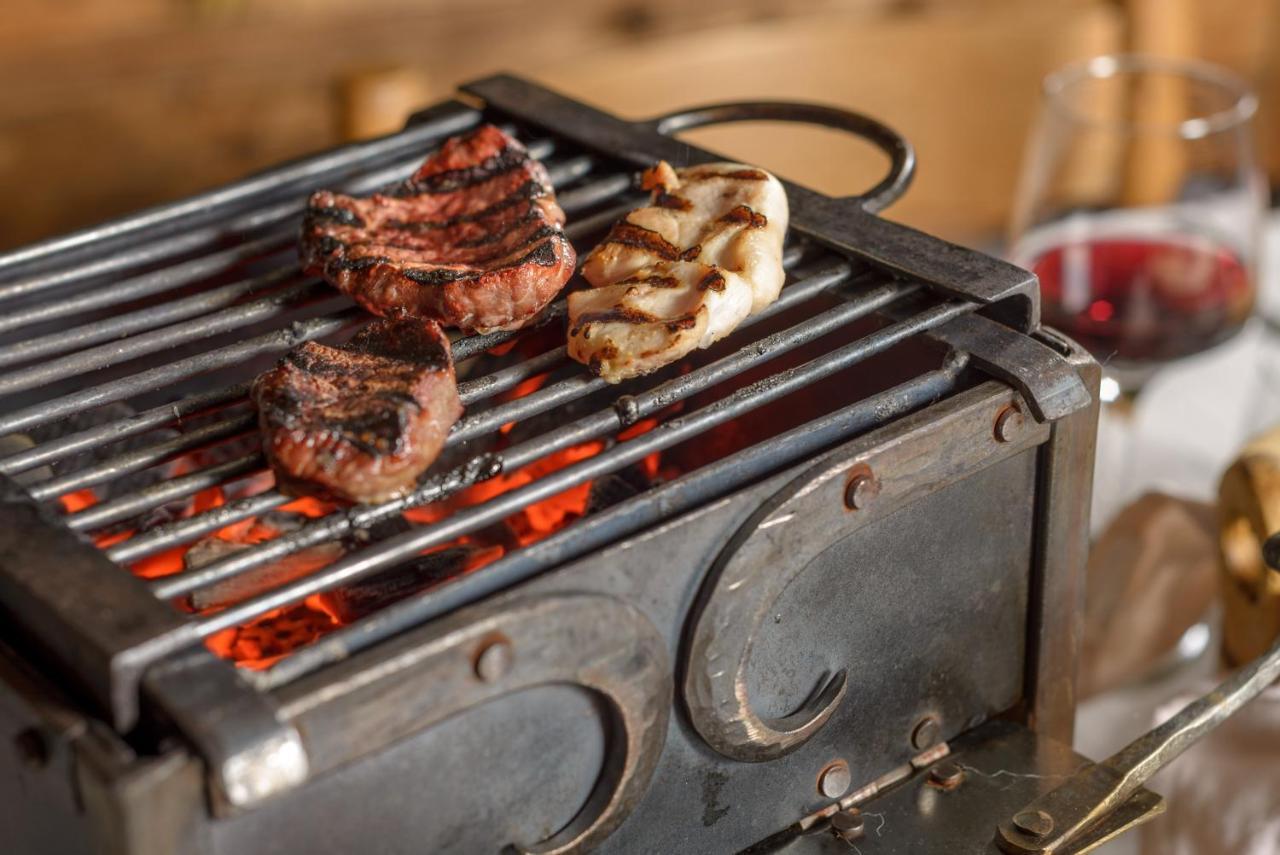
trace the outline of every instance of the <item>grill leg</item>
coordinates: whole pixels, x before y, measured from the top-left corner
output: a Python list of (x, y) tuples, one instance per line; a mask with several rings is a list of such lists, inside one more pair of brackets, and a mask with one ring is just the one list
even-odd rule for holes
[(1038, 733), (1072, 745), (1077, 697), (1076, 678), (1083, 631), (1085, 563), (1087, 558), (1090, 506), (1098, 413), (1099, 365), (1078, 346), (1062, 340), (1074, 349), (1069, 358), (1093, 399), (1090, 405), (1054, 422), (1050, 440), (1041, 450), (1038, 522), (1030, 592), (1027, 673), (1028, 722)]

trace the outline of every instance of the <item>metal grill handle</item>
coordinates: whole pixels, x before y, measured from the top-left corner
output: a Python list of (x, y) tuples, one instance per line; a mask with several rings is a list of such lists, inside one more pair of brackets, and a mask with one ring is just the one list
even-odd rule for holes
[(870, 190), (852, 197), (867, 212), (876, 213), (889, 206), (905, 192), (914, 175), (916, 159), (914, 149), (904, 137), (886, 125), (866, 115), (833, 106), (800, 102), (778, 101), (745, 101), (721, 103), (691, 108), (659, 116), (646, 123), (662, 134), (673, 135), (677, 132), (711, 125), (745, 121), (772, 121), (805, 123), (846, 131), (873, 144), (891, 159), (888, 174)]

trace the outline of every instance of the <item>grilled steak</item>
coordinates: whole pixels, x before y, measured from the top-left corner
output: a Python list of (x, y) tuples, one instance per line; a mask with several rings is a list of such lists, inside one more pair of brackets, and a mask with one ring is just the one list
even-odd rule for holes
[(490, 124), (469, 134), (449, 139), (413, 176), (388, 193), (360, 199), (324, 191), (312, 195), (302, 224), (301, 253), (306, 271), (320, 275), (375, 314), (390, 315), (402, 312), (474, 332), (517, 328), (533, 318), (559, 292), (573, 272), (577, 256), (562, 230), (564, 215), (555, 200), (546, 170), (520, 143)]
[(569, 354), (611, 383), (650, 372), (728, 335), (748, 316), (775, 301), (783, 284), (782, 251), (789, 211), (782, 183), (767, 172), (740, 164), (716, 163), (675, 170), (662, 161), (643, 175), (643, 185), (652, 191), (650, 205), (631, 211), (587, 257), (582, 274), (594, 287), (568, 295)]
[(335, 348), (309, 341), (293, 350), (254, 383), (253, 394), (258, 406), (265, 453), (275, 472), (279, 489), (294, 495), (318, 490), (357, 502), (381, 502), (413, 490), (418, 477), (436, 458), (454, 421), (462, 414), (448, 340), (434, 321), (400, 318), (374, 321), (358, 333), (345, 347)]

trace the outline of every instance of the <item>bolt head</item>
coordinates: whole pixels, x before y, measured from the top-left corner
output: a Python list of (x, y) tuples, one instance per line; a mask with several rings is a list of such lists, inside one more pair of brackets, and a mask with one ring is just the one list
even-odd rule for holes
[(50, 759), (48, 743), (40, 731), (35, 728), (29, 728), (20, 732), (14, 737), (13, 744), (19, 758), (23, 765), (34, 770), (44, 769), (48, 764)]
[(820, 773), (818, 779), (818, 790), (824, 796), (831, 799), (837, 799), (845, 794), (849, 789), (852, 783), (851, 773), (848, 764), (844, 760), (838, 759), (828, 764)]
[(934, 767), (930, 772), (930, 781), (940, 788), (949, 790), (958, 786), (963, 781), (964, 773), (958, 764), (951, 762), (946, 762)]
[(1054, 827), (1053, 817), (1044, 810), (1029, 810), (1018, 813), (1013, 819), (1013, 825), (1017, 830), (1030, 837), (1038, 839), (1046, 836), (1051, 833)]
[(486, 682), (493, 682), (499, 679), (509, 671), (513, 661), (513, 651), (510, 642), (503, 640), (494, 640), (482, 647), (475, 659), (475, 672), (477, 677)]
[(1009, 405), (1001, 411), (997, 418), (995, 426), (995, 438), (1001, 442), (1010, 442), (1016, 439), (1023, 429), (1025, 422), (1025, 418), (1020, 408), (1016, 405)]
[(847, 842), (852, 842), (862, 837), (865, 831), (865, 821), (858, 809), (854, 808), (838, 812), (831, 817), (830, 826), (833, 833), (836, 837)]
[(871, 474), (859, 474), (850, 479), (846, 487), (844, 499), (846, 506), (853, 510), (862, 510), (870, 506), (878, 495), (880, 490), (880, 483)]
[(936, 744), (940, 733), (940, 724), (937, 718), (933, 716), (926, 716), (917, 723), (912, 733), (911, 740), (912, 746), (917, 750), (925, 750)]

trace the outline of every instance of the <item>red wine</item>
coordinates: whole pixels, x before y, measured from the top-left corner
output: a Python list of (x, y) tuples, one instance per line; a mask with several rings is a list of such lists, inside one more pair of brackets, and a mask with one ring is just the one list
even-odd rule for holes
[(1234, 334), (1248, 317), (1253, 301), (1253, 285), (1240, 257), (1228, 249), (1198, 237), (1182, 239), (1099, 239), (1061, 244), (1036, 257), (1028, 266), (1040, 277), (1043, 322), (1064, 331), (1101, 360), (1134, 363), (1167, 361), (1202, 351)]

